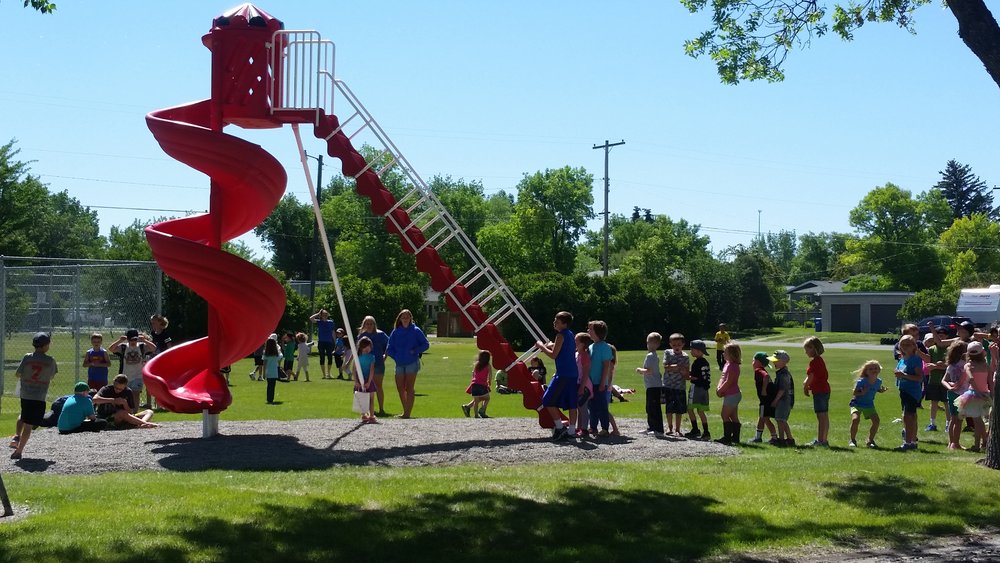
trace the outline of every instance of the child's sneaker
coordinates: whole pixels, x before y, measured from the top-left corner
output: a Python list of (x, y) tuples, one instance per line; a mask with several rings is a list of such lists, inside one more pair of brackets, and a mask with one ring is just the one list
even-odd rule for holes
[(706, 430), (702, 432), (700, 439), (701, 441), (705, 441), (707, 442), (712, 440), (712, 438), (709, 431), (707, 430)]
[(793, 438), (789, 438), (785, 440), (784, 441), (784, 446), (787, 447), (796, 447), (796, 443), (794, 439)]
[(869, 440), (866, 444), (866, 447), (870, 449), (878, 449), (878, 445), (873, 441)]
[(607, 438), (611, 435), (610, 434), (607, 430), (602, 430), (597, 433), (597, 438)]
[(855, 439), (854, 441), (853, 439), (849, 441), (849, 447), (855, 448), (857, 447), (857, 443)]
[(470, 417), (471, 413), (471, 406), (466, 404), (462, 404), (461, 407), (465, 417)]
[(937, 426), (933, 423), (930, 424), (929, 424), (925, 427), (925, 431), (936, 431), (938, 430)]
[(755, 436), (754, 438), (750, 440), (750, 443), (762, 443), (763, 441), (761, 437), (757, 437)]
[(483, 409), (482, 409), (477, 413), (479, 418), (491, 418), (491, 417), (487, 415), (485, 410)]
[(693, 429), (683, 435), (685, 438), (692, 439), (697, 439), (701, 437), (702, 435), (701, 431), (697, 429)]
[(768, 442), (769, 445), (776, 446), (783, 446), (785, 442), (781, 439), (776, 437), (772, 437)]

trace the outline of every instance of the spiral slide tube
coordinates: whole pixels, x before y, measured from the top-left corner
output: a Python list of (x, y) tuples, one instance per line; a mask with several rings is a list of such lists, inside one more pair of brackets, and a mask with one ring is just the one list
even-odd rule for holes
[(236, 256), (214, 247), (249, 231), (265, 219), (280, 200), (286, 185), (286, 173), (276, 159), (259, 146), (209, 128), (210, 100), (185, 105), (154, 111), (147, 115), (147, 125), (164, 151), (172, 157), (208, 175), (212, 180), (212, 208), (210, 212), (154, 224), (145, 229), (147, 239), (156, 260), (165, 273), (203, 297), (215, 313), (215, 322), (210, 324), (209, 336), (173, 347), (153, 358), (143, 369), (144, 383), (160, 405), (173, 412), (218, 414), (233, 402), (226, 381), (219, 370), (252, 353), (276, 327), (285, 308), (285, 293), (281, 284), (266, 272)]

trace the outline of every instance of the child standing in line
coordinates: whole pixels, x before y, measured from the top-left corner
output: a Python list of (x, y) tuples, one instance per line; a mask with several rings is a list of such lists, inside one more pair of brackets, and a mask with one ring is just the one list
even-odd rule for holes
[(32, 341), (34, 352), (24, 355), (15, 373), (18, 382), (21, 411), (16, 423), (15, 433), (9, 446), (15, 449), (9, 458), (17, 460), (22, 458), (23, 450), (27, 443), (33, 428), (42, 424), (46, 409), (46, 401), (49, 385), (58, 371), (57, 362), (47, 354), (51, 340), (47, 333), (39, 332), (34, 335)]
[(917, 426), (917, 410), (921, 408), (923, 372), (923, 362), (917, 354), (916, 340), (910, 335), (904, 335), (899, 342), (899, 349), (901, 356), (897, 363), (895, 371), (896, 385), (899, 390), (901, 404), (903, 411), (904, 433), (904, 443), (897, 449), (901, 451), (917, 450), (916, 438)]
[(754, 379), (756, 391), (759, 399), (759, 416), (757, 424), (755, 437), (750, 441), (754, 443), (761, 443), (765, 426), (769, 432), (772, 441), (777, 438), (776, 428), (771, 420), (775, 415), (775, 409), (772, 403), (776, 395), (776, 386), (765, 369), (769, 366), (768, 354), (764, 352), (758, 352), (754, 354), (752, 366), (754, 370)]
[[(338, 375), (337, 379), (342, 379), (343, 377), (344, 356), (347, 345), (345, 338), (347, 334), (343, 328), (337, 328), (335, 332), (336, 338), (334, 344), (333, 359), (338, 371)], [(327, 377), (333, 379), (332, 374)]]
[(778, 438), (768, 443), (781, 447), (795, 447), (795, 442), (788, 423), (791, 410), (794, 406), (794, 383), (790, 372), (787, 367), (791, 357), (783, 350), (776, 350), (773, 356), (767, 358), (775, 367), (775, 379), (776, 387), (775, 398), (772, 404), (775, 410), (775, 418), (777, 422)]
[(614, 378), (617, 365), (617, 349), (614, 345), (609, 345), (611, 352), (611, 356), (610, 371), (608, 379), (607, 392), (608, 408), (608, 416), (610, 427), (610, 436), (619, 436), (621, 435), (614, 416), (610, 411), (610, 406), (613, 401)]
[[(689, 370), (691, 382), (688, 399), (688, 415), (693, 429), (684, 436), (690, 439), (699, 439), (707, 441), (711, 439), (706, 412), (709, 408), (710, 368), (710, 364), (706, 357), (707, 348), (703, 340), (695, 340), (690, 343), (691, 355), (695, 358)], [(703, 426), (700, 431), (695, 416), (696, 410)]]
[[(282, 370), (285, 381), (291, 381), (293, 378), (293, 370), (294, 360), (297, 349), (297, 345), (294, 334), (290, 332), (286, 332), (282, 337), (281, 344), (283, 360)], [(296, 373), (293, 380), (298, 381), (298, 375)]]
[(720, 370), (722, 370), (725, 362), (724, 355), (724, 347), (731, 341), (731, 337), (727, 330), (727, 326), (724, 322), (718, 325), (718, 330), (714, 337), (716, 345), (716, 359)]
[(307, 337), (305, 333), (300, 332), (295, 335), (295, 339), (297, 347), (297, 352), (298, 362), (295, 375), (297, 380), (299, 375), (304, 370), (305, 379), (306, 383), (310, 381), (308, 367), (309, 355), (314, 342), (307, 342)]
[(107, 350), (102, 347), (103, 336), (99, 333), (93, 333), (91, 337), (92, 348), (87, 351), (83, 359), (83, 367), (86, 367), (88, 371), (87, 375), (89, 388), (97, 391), (107, 385), (110, 365), (110, 356)]
[(949, 438), (948, 449), (961, 449), (960, 442), (962, 431), (962, 420), (958, 413), (958, 408), (955, 402), (969, 387), (968, 379), (965, 372), (965, 355), (967, 351), (967, 343), (960, 340), (955, 340), (947, 348), (945, 359), (946, 367), (945, 374), (941, 382), (946, 391), (946, 401), (945, 408), (949, 411), (949, 416), (947, 429)]
[(669, 348), (664, 352), (663, 363), (664, 371), (663, 392), (666, 398), (665, 411), (667, 416), (666, 429), (666, 435), (682, 435), (681, 428), (682, 415), (687, 412), (686, 397), (686, 380), (690, 378), (689, 357), (684, 353), (683, 348), (685, 341), (683, 335), (674, 332), (669, 338)]
[(651, 433), (658, 437), (662, 437), (664, 432), (663, 414), (660, 409), (660, 399), (662, 388), (662, 378), (659, 368), (659, 360), (657, 352), (663, 338), (658, 332), (652, 332), (647, 336), (646, 343), (648, 353), (645, 358), (643, 366), (636, 368), (636, 372), (642, 375), (646, 392), (647, 433)]
[(279, 349), (277, 339), (271, 339), (269, 338), (265, 344), (265, 348), (263, 357), (264, 365), (264, 374), (267, 382), (266, 399), (267, 404), (273, 404), (276, 384), (279, 378), (280, 366), (282, 355)]
[[(591, 362), (589, 376), (594, 389), (593, 397), (590, 402), (590, 416), (589, 425), (591, 433), (596, 433), (598, 438), (608, 437), (609, 420), (608, 401), (609, 396), (608, 391), (610, 385), (612, 353), (610, 346), (605, 340), (608, 330), (607, 324), (600, 320), (596, 320), (588, 322), (588, 334), (593, 341), (589, 348)], [(601, 430), (597, 431), (600, 424)]]
[(974, 446), (967, 451), (980, 452), (985, 445), (986, 439), (986, 432), (983, 420), (983, 415), (990, 405), (991, 390), (989, 380), (989, 373), (990, 367), (987, 363), (985, 350), (980, 342), (972, 342), (967, 345), (965, 374), (970, 384), (969, 388), (956, 400), (961, 417), (972, 417), (974, 425)]
[[(543, 353), (555, 361), (556, 371), (551, 383), (544, 393), (542, 399), (542, 405), (550, 415), (554, 423), (552, 439), (557, 442), (576, 436), (577, 412), (577, 402), (576, 395), (578, 374), (573, 346), (570, 344), (573, 338), (573, 333), (569, 328), (573, 320), (573, 314), (561, 310), (553, 319), (553, 327), (557, 333), (553, 341), (546, 343), (536, 341), (535, 346)], [(563, 426), (561, 409), (568, 410), (569, 428)]]
[(361, 422), (364, 424), (377, 424), (378, 422), (373, 412), (374, 408), (375, 391), (377, 384), (374, 377), (375, 371), (375, 357), (373, 353), (373, 342), (367, 337), (361, 337), (357, 343), (358, 355), (358, 362), (360, 365), (360, 378), (357, 372), (353, 373), (354, 391), (359, 392), (366, 392), (370, 393), (367, 411), (361, 413)]
[(874, 405), (875, 395), (886, 391), (879, 376), (882, 367), (876, 360), (868, 360), (860, 369), (855, 372), (857, 379), (854, 387), (853, 396), (850, 402), (851, 422), (849, 447), (857, 447), (856, 439), (861, 417), (872, 422), (866, 447), (876, 449), (875, 437), (880, 426), (880, 419)]
[(817, 437), (808, 445), (823, 447), (829, 447), (828, 441), (829, 423), (829, 402), (831, 391), (829, 383), (829, 374), (825, 362), (822, 357), (825, 350), (823, 345), (819, 338), (813, 336), (806, 339), (803, 344), (803, 348), (807, 356), (811, 359), (806, 370), (807, 376), (803, 385), (803, 391), (805, 396), (812, 394), (814, 411), (816, 415), (818, 426)]
[(577, 403), (578, 427), (576, 431), (576, 437), (582, 437), (586, 435), (589, 421), (589, 402), (593, 395), (593, 387), (589, 377), (591, 362), (589, 351), (589, 347), (593, 342), (589, 335), (583, 331), (574, 336), (576, 348), (575, 358), (579, 375), (577, 387)]
[(715, 441), (727, 445), (739, 443), (741, 425), (738, 418), (738, 408), (742, 397), (739, 385), (741, 354), (741, 349), (738, 343), (731, 340), (723, 349), (725, 362), (716, 391), (717, 396), (723, 399), (721, 414), (724, 430), (724, 436)]
[(474, 363), (472, 376), (470, 384), (466, 389), (466, 393), (472, 395), (472, 401), (461, 406), (465, 417), (470, 417), (470, 412), (475, 411), (475, 418), (491, 418), (485, 413), (490, 400), (490, 364), (491, 356), (489, 352), (484, 350), (480, 350), (477, 357), (477, 361)]
[[(936, 421), (937, 413), (941, 408), (940, 404), (947, 401), (947, 390), (942, 383), (948, 364), (946, 360), (948, 345), (946, 341), (948, 334), (947, 328), (939, 327), (933, 333), (933, 343), (927, 348), (930, 361), (925, 364), (925, 370), (929, 374), (924, 394), (924, 398), (930, 403), (930, 420), (925, 431), (937, 431)], [(946, 402), (944, 406), (946, 428), (950, 427), (951, 411)]]

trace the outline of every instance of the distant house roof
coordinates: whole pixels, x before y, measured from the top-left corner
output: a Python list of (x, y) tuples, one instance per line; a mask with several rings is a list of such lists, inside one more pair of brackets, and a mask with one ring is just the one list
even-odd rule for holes
[(795, 294), (800, 295), (826, 293), (838, 293), (842, 292), (846, 282), (842, 281), (811, 280), (793, 287), (786, 292), (789, 294)]

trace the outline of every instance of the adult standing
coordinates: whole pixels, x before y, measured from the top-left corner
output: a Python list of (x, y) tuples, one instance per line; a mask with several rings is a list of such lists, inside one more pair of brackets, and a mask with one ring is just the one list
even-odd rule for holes
[(414, 323), (411, 311), (404, 308), (398, 315), (395, 321), (393, 330), (389, 337), (386, 349), (386, 355), (392, 358), (396, 362), (395, 373), (396, 384), (403, 409), (402, 418), (407, 419), (411, 417), (415, 394), (415, 380), (420, 368), (420, 355), (429, 348), (429, 342), (420, 328)]
[(731, 337), (727, 330), (727, 325), (724, 323), (720, 323), (714, 338), (716, 345), (716, 357), (719, 368), (721, 371), (723, 368), (725, 363), (724, 354), (724, 347), (730, 342)]
[(374, 365), (374, 379), (376, 387), (376, 396), (378, 404), (378, 412), (375, 414), (380, 417), (385, 416), (384, 407), (384, 398), (383, 383), (385, 372), (385, 365), (386, 351), (389, 341), (389, 336), (385, 333), (377, 328), (377, 324), (375, 318), (369, 315), (364, 318), (359, 329), (357, 340), (358, 341), (365, 337), (370, 339), (373, 347), (372, 352), (375, 358)]
[(316, 324), (317, 330), (317, 348), (319, 355), (321, 372), (323, 377), (329, 379), (331, 375), (335, 345), (335, 334), (336, 326), (334, 321), (329, 318), (329, 313), (324, 308), (309, 317), (310, 321)]

